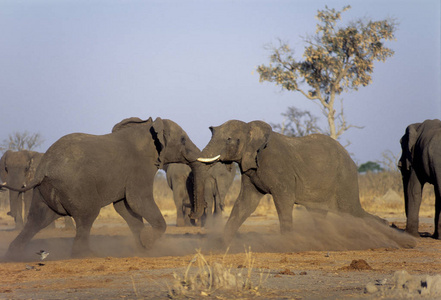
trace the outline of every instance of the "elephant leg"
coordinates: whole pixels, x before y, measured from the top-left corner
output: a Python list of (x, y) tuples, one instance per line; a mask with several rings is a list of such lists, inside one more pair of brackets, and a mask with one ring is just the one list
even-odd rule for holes
[[(295, 201), (291, 201), (289, 197), (282, 197), (274, 195), (273, 194), (273, 198), (276, 209), (278, 215), (280, 226), (280, 233), (285, 234), (293, 231), (293, 224), (292, 213), (294, 202)], [(295, 198), (292, 194), (291, 198)]]
[(261, 198), (265, 195), (258, 191), (254, 185), (250, 180), (248, 176), (242, 176), (242, 184), (240, 193), (234, 204), (232, 211), (228, 220), (225, 226), (224, 233), (224, 241), (225, 245), (230, 244), (235, 235), (239, 228), (248, 217), (254, 212), (258, 205)]
[(205, 195), (205, 199), (207, 204), (207, 206), (205, 209), (204, 215), (201, 218), (201, 226), (206, 227), (208, 228), (213, 227), (213, 205), (215, 200), (214, 199), (213, 195), (210, 193)]
[(99, 216), (100, 209), (95, 209), (89, 208), (83, 211), (78, 215), (73, 216), (76, 224), (76, 235), (74, 239), (72, 250), (72, 257), (80, 257), (93, 256), (93, 253), (90, 248), (90, 234), (91, 228), (95, 220)]
[(423, 187), (414, 171), (411, 174), (405, 191), (407, 195), (406, 204), (406, 213), (407, 217), (406, 226), (406, 232), (407, 232), (415, 236), (419, 236), (418, 230), (419, 226), (419, 212), (422, 199), (422, 189)]
[(434, 184), (435, 194), (435, 222), (434, 227), (435, 225), (435, 230), (433, 236), (433, 238), (437, 239), (441, 239), (441, 238), (439, 234), (441, 231), (441, 225), (439, 221), (441, 216), (441, 174), (437, 179), (435, 186)]
[(135, 238), (136, 243), (138, 248), (142, 248), (142, 246), (140, 238), (140, 234), (142, 230), (144, 227), (144, 225), (142, 217), (136, 214), (129, 208), (125, 199), (123, 200), (113, 203), (114, 208), (118, 214), (122, 216), (127, 223), (131, 231)]
[(126, 188), (126, 200), (129, 207), (134, 213), (143, 217), (152, 227), (144, 227), (140, 234), (141, 244), (147, 249), (151, 248), (156, 240), (162, 236), (166, 229), (166, 222), (154, 200), (153, 195), (153, 186), (154, 174), (149, 178), (133, 178), (130, 182), (131, 185)]
[(175, 204), (177, 213), (176, 220), (176, 226), (181, 227), (186, 225), (185, 222), (184, 209), (183, 204), (184, 206), (185, 192), (181, 189), (185, 188), (181, 186), (175, 186), (173, 190), (173, 197)]
[(42, 229), (46, 227), (60, 216), (57, 214), (44, 203), (43, 199), (38, 189), (34, 189), (33, 198), (30, 208), (27, 221), (23, 229), (20, 233), (11, 243), (5, 255), (7, 259), (20, 260), (23, 253), (24, 248), (35, 235)]
[(9, 191), (10, 199), (10, 211), (8, 214), (14, 218), (15, 225), (15, 229), (19, 230), (22, 229), (24, 224), (22, 214), (23, 207), (22, 194), (14, 191)]

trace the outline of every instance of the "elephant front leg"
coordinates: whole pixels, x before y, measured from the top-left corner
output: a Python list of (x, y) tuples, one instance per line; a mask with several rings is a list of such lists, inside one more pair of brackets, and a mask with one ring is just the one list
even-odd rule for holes
[(406, 214), (407, 218), (406, 225), (406, 231), (410, 234), (415, 236), (419, 236), (418, 227), (419, 229), (419, 212), (422, 199), (422, 189), (423, 187), (419, 180), (414, 172), (412, 172), (409, 179), (407, 186), (405, 190)]
[(275, 195), (273, 195), (274, 202), (278, 215), (280, 226), (280, 231), (282, 234), (286, 234), (292, 232), (293, 230), (293, 224), (292, 213), (294, 202), (295, 201), (291, 200), (295, 196), (294, 195), (286, 197), (282, 197)]
[(255, 210), (264, 194), (260, 193), (253, 184), (248, 176), (244, 175), (243, 174), (242, 179), (241, 190), (239, 195), (234, 204), (232, 211), (228, 220), (225, 226), (224, 233), (223, 241), (225, 245), (229, 245), (234, 237), (239, 228), (243, 223)]
[(132, 233), (135, 238), (136, 245), (139, 250), (142, 250), (143, 246), (142, 245), (139, 237), (141, 232), (144, 227), (144, 225), (142, 217), (134, 213), (130, 208), (127, 203), (125, 199), (120, 201), (113, 203), (114, 208), (118, 214), (122, 216), (127, 223)]
[[(151, 226), (144, 226), (140, 233), (139, 237), (141, 245), (146, 249), (150, 249), (158, 238), (159, 239), (166, 231), (166, 222), (154, 200), (153, 195), (153, 184), (146, 186), (142, 178), (132, 180), (133, 186), (127, 187), (126, 192), (126, 198), (127, 204), (132, 211), (146, 220)], [(149, 181), (148, 179), (145, 181), (153, 183), (154, 175), (153, 173)], [(140, 180), (139, 184), (137, 184), (136, 180)]]

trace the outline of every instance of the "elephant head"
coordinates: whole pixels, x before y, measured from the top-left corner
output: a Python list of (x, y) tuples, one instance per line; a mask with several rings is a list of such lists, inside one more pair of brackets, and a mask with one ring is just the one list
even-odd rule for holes
[[(170, 120), (163, 120), (158, 118), (153, 122), (150, 130), (155, 141), (156, 148), (159, 154), (157, 168), (163, 168), (163, 166), (172, 163), (181, 163), (189, 165), (195, 178), (207, 178), (210, 166), (205, 165), (197, 160), (201, 156), (201, 152), (197, 146), (193, 143), (185, 132), (174, 122)], [(199, 199), (204, 199), (204, 180), (198, 181), (194, 180), (194, 186), (193, 190), (195, 202)], [(204, 209), (202, 208), (202, 214)]]
[(15, 152), (8, 149), (2, 157), (0, 161), (0, 178), (9, 185), (14, 187), (19, 188), (23, 187), (32, 179), (39, 162), (41, 154), (37, 152), (24, 150)]
[[(272, 130), (270, 125), (260, 121), (255, 121), (247, 123), (236, 120), (231, 120), (218, 127), (210, 127), (212, 134), (211, 140), (203, 150), (198, 161), (209, 164), (216, 161), (220, 161), (226, 163), (230, 163), (234, 162), (238, 163), (242, 173), (246, 173), (249, 169), (257, 169), (259, 161), (258, 158), (260, 150), (264, 148), (268, 141)], [(203, 213), (204, 208), (206, 204), (199, 198), (195, 200), (195, 210), (191, 217), (194, 218), (199, 218)], [(201, 180), (195, 180), (197, 183)]]
[[(2, 181), (7, 183), (10, 187), (20, 188), (25, 187), (33, 178), (37, 167), (40, 161), (42, 154), (37, 152), (24, 150), (15, 152), (10, 150), (5, 152), (0, 161), (0, 177)], [(21, 216), (22, 212), (22, 202), (20, 192), (11, 191), (9, 192), (10, 198), (10, 214), (15, 220), (18, 227), (23, 226), (23, 220)], [(25, 209), (28, 209), (29, 204), (27, 204)]]
[(159, 168), (162, 168), (164, 164), (175, 163), (182, 163), (190, 165), (202, 165), (196, 161), (200, 154), (200, 150), (191, 140), (183, 129), (173, 121), (159, 118), (157, 118), (152, 124), (150, 131), (154, 139), (156, 148), (159, 154), (158, 158)]
[(422, 123), (415, 123), (410, 125), (406, 128), (406, 132), (400, 140), (402, 150), (402, 154), (400, 159), (398, 163), (398, 166), (402, 173), (408, 172), (410, 170), (412, 163), (412, 151), (415, 144), (419, 135), (419, 129)]

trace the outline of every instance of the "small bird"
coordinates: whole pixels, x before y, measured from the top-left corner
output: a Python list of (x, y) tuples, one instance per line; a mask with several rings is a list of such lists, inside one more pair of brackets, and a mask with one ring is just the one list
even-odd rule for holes
[(49, 254), (50, 253), (43, 250), (40, 250), (42, 251), (35, 253), (40, 256), (40, 260), (43, 261), (45, 259), (46, 259)]

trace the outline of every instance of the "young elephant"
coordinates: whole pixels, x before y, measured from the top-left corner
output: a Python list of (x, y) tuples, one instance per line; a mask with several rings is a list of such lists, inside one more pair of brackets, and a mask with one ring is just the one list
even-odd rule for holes
[(405, 209), (407, 218), (406, 231), (413, 235), (418, 236), (419, 219), (419, 212), (422, 199), (422, 190), (425, 183), (429, 183), (434, 185), (435, 195), (435, 228), (433, 238), (440, 239), (441, 223), (439, 222), (441, 215), (441, 121), (436, 119), (434, 120), (426, 120), (422, 123), (417, 123), (409, 125), (400, 141), (402, 150), (402, 154), (398, 164), (398, 166), (402, 174), (403, 186), (405, 201)]
[[(103, 206), (113, 203), (115, 209), (127, 222), (139, 245), (148, 248), (165, 232), (166, 223), (153, 198), (153, 181), (157, 170), (167, 163), (188, 163), (196, 175), (200, 171), (201, 163), (195, 162), (200, 152), (184, 131), (174, 122), (157, 118), (153, 123), (151, 119), (144, 121), (135, 117), (124, 120), (115, 126), (112, 133), (101, 136), (77, 133), (64, 136), (52, 145), (44, 155), (38, 168), (34, 180), (29, 186), (35, 188), (27, 223), (22, 231), (10, 245), (6, 256), (16, 258), (35, 234), (61, 215), (71, 215), (76, 223), (76, 233), (72, 250), (72, 256), (82, 256), (90, 254), (89, 241), (91, 227)], [(152, 226), (144, 227), (143, 218)]]
[[(27, 150), (15, 151), (7, 150), (0, 160), (0, 177), (2, 181), (10, 186), (17, 188), (21, 188), (26, 186), (33, 180), (36, 169), (44, 153), (41, 153)], [(14, 218), (16, 229), (22, 229), (26, 220), (32, 198), (32, 190), (22, 193), (14, 191), (9, 191), (10, 211), (8, 214)], [(24, 218), (23, 215), (23, 201), (24, 203)]]
[[(236, 172), (236, 167), (232, 164), (217, 163), (210, 166), (207, 176), (204, 181), (204, 198), (207, 205), (201, 218), (201, 225), (205, 225), (207, 220), (210, 223), (213, 216), (221, 216), (225, 205), (224, 203), (226, 195), (234, 179)], [(193, 174), (190, 167), (184, 164), (170, 164), (164, 167), (168, 184), (173, 192), (173, 196), (177, 211), (177, 226), (187, 226), (191, 225), (189, 215), (194, 204), (194, 194), (193, 187), (194, 185)]]
[[(231, 120), (218, 127), (210, 127), (212, 134), (211, 140), (203, 150), (199, 161), (206, 163), (217, 161), (229, 163), (238, 162), (241, 172), (241, 190), (226, 224), (224, 234), (224, 244), (230, 243), (241, 224), (254, 212), (262, 196), (266, 194), (272, 194), (279, 219), (281, 233), (287, 233), (293, 231), (292, 216), (293, 204), (300, 204), (309, 209), (316, 210), (343, 212), (359, 217), (373, 216), (364, 211), (359, 200), (357, 168), (347, 152), (340, 144), (328, 136), (317, 134), (297, 138), (289, 137), (273, 132), (269, 124), (259, 121), (247, 123), (235, 120)], [(195, 210), (192, 214), (191, 218), (198, 218), (203, 212), (204, 202), (196, 199)], [(195, 175), (196, 181), (203, 180)]]

